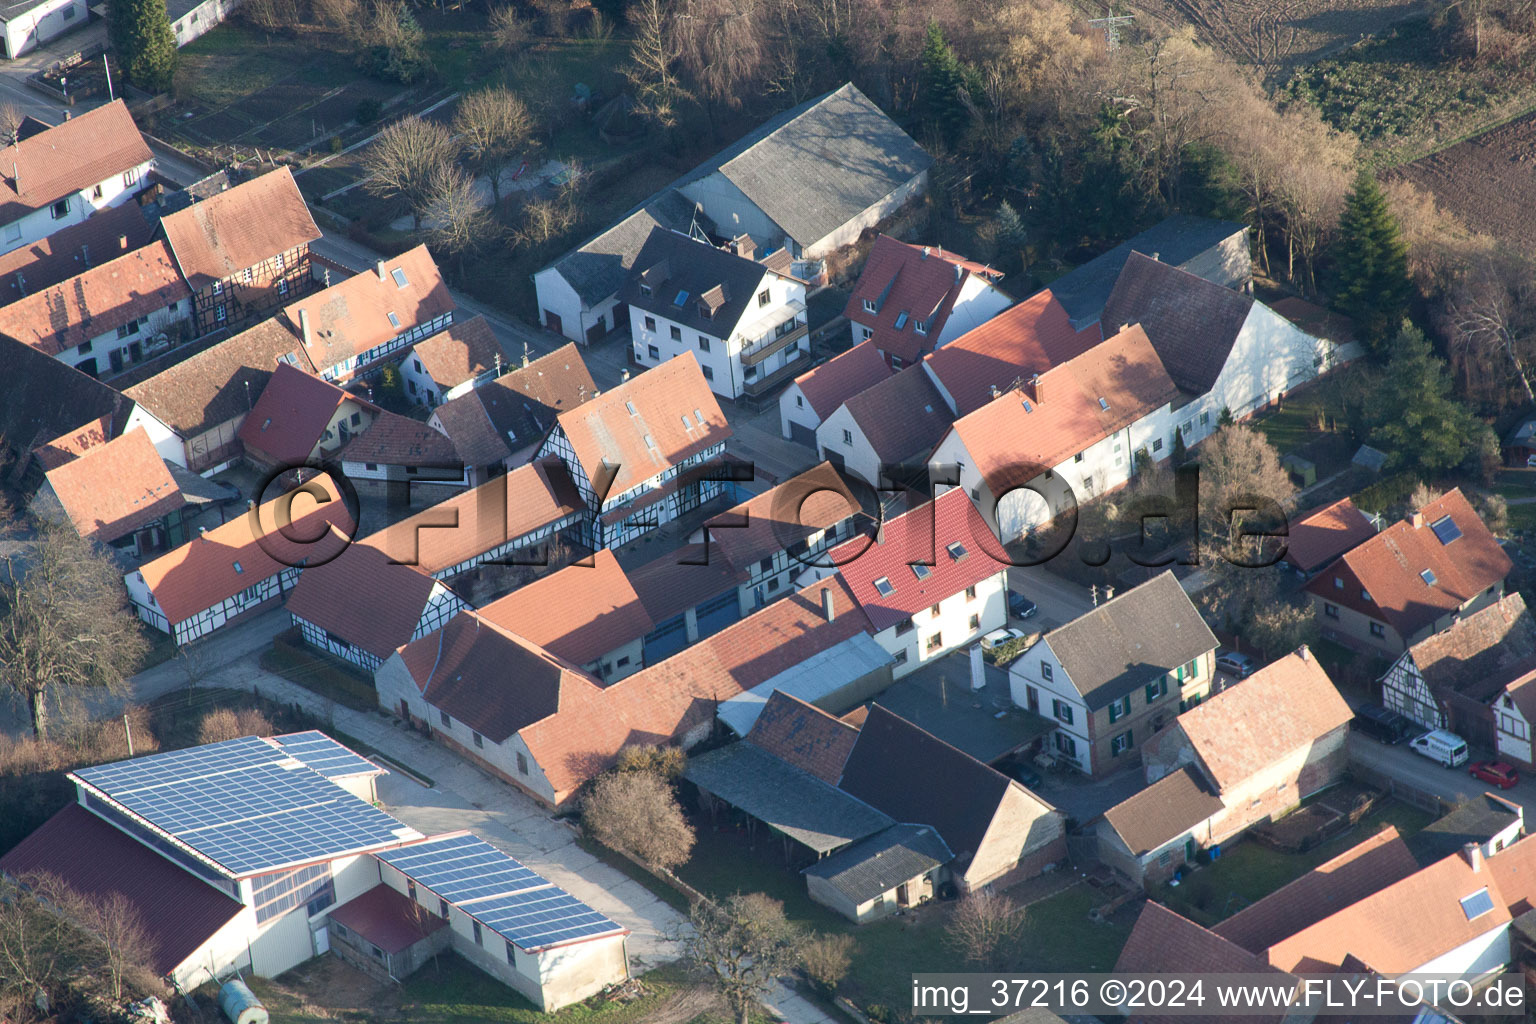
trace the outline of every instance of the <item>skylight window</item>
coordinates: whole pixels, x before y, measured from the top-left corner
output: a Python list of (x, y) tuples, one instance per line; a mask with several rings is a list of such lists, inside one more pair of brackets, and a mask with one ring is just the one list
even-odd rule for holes
[(631, 415), (637, 415), (637, 409), (632, 401), (626, 400), (625, 405), (627, 412)]
[(1438, 582), (1434, 572), (1429, 569), (1425, 569), (1420, 572), (1420, 576), (1426, 584), (1433, 586)]
[(680, 417), (685, 429), (692, 429), (693, 424), (688, 415), (685, 413)]
[(1027, 398), (1022, 400), (1023, 407), (1026, 413), (1033, 413), (1033, 406)]
[(1483, 888), (1472, 894), (1461, 899), (1460, 903), (1467, 920), (1471, 921), (1493, 909), (1493, 903), (1487, 888)]
[(903, 311), (899, 313), (894, 325), (897, 330), (903, 329), (908, 320), (909, 316), (908, 311)]
[(389, 312), (387, 315), (392, 327), (398, 330), (401, 328), (402, 324), (401, 320), (395, 312)]
[(244, 570), (242, 565), (238, 560), (232, 563), (234, 569), (237, 574), (243, 574)]
[(408, 285), (408, 281), (405, 272), (399, 268), (392, 270), (391, 275), (398, 288), (404, 288)]
[(1098, 400), (1101, 410), (1108, 411), (1110, 407), (1108, 402), (1104, 397), (1100, 397)]
[(646, 433), (643, 437), (645, 445), (649, 448), (655, 448), (656, 446), (653, 437)]
[(873, 585), (879, 594), (883, 597), (890, 598), (896, 591), (896, 589), (888, 577), (880, 577), (874, 581)]
[(921, 564), (913, 564), (909, 566), (918, 580), (925, 580), (933, 573), (929, 566)]
[(1444, 545), (1448, 545), (1463, 536), (1462, 531), (1448, 514), (1430, 525), (1432, 530), (1439, 541)]
[(694, 411), (694, 415), (699, 424), (703, 425), (705, 419), (701, 411), (697, 407)]
[(689, 292), (686, 290), (680, 290), (674, 300), (674, 305), (680, 307), (686, 304), (689, 297)]
[(952, 559), (957, 562), (962, 560), (968, 555), (968, 551), (962, 542), (953, 542), (946, 546), (946, 550)]

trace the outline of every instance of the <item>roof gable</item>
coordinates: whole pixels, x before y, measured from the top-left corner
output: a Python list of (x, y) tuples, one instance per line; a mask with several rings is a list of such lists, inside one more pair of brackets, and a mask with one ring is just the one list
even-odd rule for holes
[(1007, 777), (877, 704), (871, 706), (845, 764), (839, 787), (899, 821), (926, 824), (935, 827), (963, 869), (978, 851), (1012, 783)]
[(947, 394), (958, 415), (964, 416), (992, 401), (994, 389), (1005, 391), (1091, 349), (1103, 339), (1096, 325), (1080, 331), (1073, 329), (1064, 309), (1050, 291), (1043, 291), (1021, 302), (983, 324), (939, 348), (926, 358), (924, 365)]
[(858, 514), (862, 508), (840, 473), (828, 462), (823, 462), (707, 520), (704, 525), (710, 542), (720, 557), (741, 575), (749, 574), (762, 559), (790, 550), (814, 532), (828, 528)]
[(59, 124), (21, 138), (9, 151), (6, 170), (13, 172), (0, 177), (0, 222), (8, 223), (33, 210), (40, 209), (64, 197), (152, 161), (152, 155), (122, 99), (68, 118)]
[(483, 619), (519, 636), (576, 665), (585, 665), (650, 631), (654, 624), (612, 552), (603, 548), (590, 557), (590, 565), (579, 562), (550, 573), (480, 608)]
[(951, 420), (950, 410), (920, 365), (910, 366), (846, 400), (844, 406), (882, 463), (891, 464), (926, 458), (943, 435)]
[(1123, 325), (1141, 324), (1176, 385), (1193, 394), (1204, 394), (1214, 386), (1255, 301), (1250, 297), (1153, 258), (1131, 252), (1103, 310), (1102, 322), (1106, 331), (1120, 330)]
[(416, 565), (393, 563), (387, 554), (367, 541), (349, 544), (341, 554), (327, 562), (304, 568), (289, 595), (286, 609), (293, 615), (380, 659), (387, 658), (396, 648), (410, 641), (439, 582)]
[(467, 320), (456, 320), (450, 327), (417, 343), (412, 350), (412, 355), (421, 363), (423, 370), (441, 389), (448, 390), (475, 379), (500, 366), (502, 350), (485, 317), (478, 315)]
[(833, 785), (840, 779), (844, 765), (858, 735), (857, 728), (794, 696), (775, 690), (770, 696), (745, 739), (767, 752)]
[(81, 536), (108, 544), (167, 515), (186, 504), (186, 500), (143, 428), (136, 428), (115, 439), (89, 449), (76, 458), (48, 472), (46, 478), (64, 511)]
[[(1503, 580), (1513, 564), (1458, 488), (1431, 502), (1412, 518), (1396, 523), (1349, 551), (1307, 585), (1308, 592), (1386, 622), (1403, 637), (1410, 637)], [(1335, 584), (1335, 576), (1344, 582), (1342, 587)], [(1359, 586), (1350, 586), (1350, 576)]]
[(824, 419), (849, 399), (891, 376), (895, 372), (881, 356), (872, 342), (865, 341), (797, 377), (795, 383), (818, 418)]
[(1536, 655), (1536, 620), (1527, 610), (1523, 596), (1516, 592), (1452, 624), (1450, 628), (1415, 644), (1407, 653), (1430, 689), (1439, 697), (1457, 691), (1481, 702), (1488, 699), (1530, 668)]
[(859, 536), (833, 549), (831, 560), (877, 631), (884, 630), (1005, 570), (1005, 564), (992, 556), (1002, 552), (986, 523), (962, 489), (952, 488), (934, 500), (882, 524), (877, 540)]
[(621, 290), (637, 255), (652, 232), (658, 228), (690, 232), (696, 224), (707, 230), (715, 225), (698, 210), (695, 203), (670, 186), (652, 196), (613, 225), (561, 258), (553, 267), (588, 307), (594, 306)]
[(381, 409), (375, 412), (372, 421), (334, 452), (332, 457), (352, 464), (448, 468), (459, 471), (461, 467), (452, 443), (445, 435), (416, 419)]
[(1171, 571), (1166, 571), (1147, 582), (1115, 596), (1092, 611), (1046, 634), (1043, 638), (1092, 712), (1216, 649), (1218, 641)]
[(309, 459), (338, 410), (348, 401), (373, 410), (372, 405), (329, 382), (305, 372), (288, 363), (278, 363), (272, 377), (242, 424), (237, 436), (247, 449), (259, 452), (283, 465), (300, 466)]
[(106, 421), (111, 430), (121, 429), (133, 407), (133, 402), (117, 391), (78, 370), (19, 341), (0, 335), (0, 412), (0, 443), (22, 457), (35, 448), (89, 423)]
[(680, 232), (655, 227), (636, 258), (622, 296), (630, 305), (677, 322), (693, 330), (719, 338), (729, 338), (756, 303), (759, 286), (769, 272), (759, 263)]
[(802, 246), (816, 243), (929, 169), (933, 158), (851, 83), (774, 117), (692, 173), (693, 181), (717, 171)]
[(1134, 856), (1141, 857), (1180, 837), (1197, 825), (1223, 810), (1223, 802), (1196, 769), (1187, 765), (1167, 775), (1104, 812), (1104, 817)]
[(1239, 685), (1228, 688), (1178, 716), (1175, 724), (1188, 738), (1205, 769), (1222, 791), (1231, 790), (1265, 767), (1299, 749), (1311, 747), (1328, 734), (1345, 728), (1354, 714), (1312, 654), (1304, 646), (1262, 668)]
[(1356, 507), (1350, 498), (1345, 497), (1307, 515), (1289, 528), (1285, 561), (1305, 574), (1315, 571), (1376, 534), (1376, 525), (1367, 515)]
[(616, 388), (558, 415), (558, 422), (587, 478), (600, 493), (604, 490), (598, 481), (612, 479), (605, 496), (611, 500), (699, 452), (725, 442), (732, 432), (691, 351), (686, 352), (627, 380)]
[(320, 238), (320, 233), (287, 165), (213, 195), (162, 218), (161, 223), (180, 270), (195, 292)]
[(844, 311), (845, 318), (873, 329), (872, 340), (877, 348), (910, 364), (933, 347), (968, 279), (974, 274), (987, 282), (1002, 273), (936, 247), (912, 245), (883, 234), (877, 236)]

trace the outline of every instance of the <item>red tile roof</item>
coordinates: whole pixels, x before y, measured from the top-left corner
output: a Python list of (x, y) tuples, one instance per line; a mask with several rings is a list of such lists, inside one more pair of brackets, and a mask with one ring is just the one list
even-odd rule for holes
[[(521, 735), (557, 793), (557, 803), (613, 763), (620, 749), (629, 744), (670, 742), (713, 717), (716, 704), (749, 689), (860, 632), (871, 632), (871, 625), (839, 577), (833, 577), (772, 604), (674, 656), (599, 691), (562, 701), (560, 712), (522, 730)], [(832, 590), (835, 613), (830, 623), (823, 616), (821, 591)]]
[(288, 597), (287, 611), (382, 660), (402, 645), (410, 642), (438, 582), (417, 566), (392, 563), (387, 554), (367, 542), (350, 544), (339, 556), (323, 564), (304, 568)]
[(750, 573), (761, 559), (785, 551), (812, 533), (826, 528), (858, 514), (862, 508), (839, 472), (828, 461), (822, 463), (707, 520), (705, 524), (714, 550), (711, 557), (721, 557), (740, 574)]
[(1394, 826), (1390, 825), (1214, 926), (1211, 931), (1253, 953), (1262, 954), (1268, 947), (1367, 896), (1418, 871), (1420, 866)]
[[(1115, 973), (1264, 974), (1272, 970), (1265, 961), (1158, 903), (1146, 901), (1115, 966)], [(1131, 1024), (1147, 1019), (1163, 1024), (1276, 1024), (1287, 1016), (1281, 1012), (1193, 1016), (1169, 1012), (1152, 1018), (1130, 1017)], [(1282, 980), (1284, 976), (1276, 972), (1276, 981)]]
[(596, 482), (612, 474), (612, 484), (606, 495), (611, 500), (697, 453), (726, 441), (733, 433), (692, 352), (687, 352), (637, 375), (620, 386), (559, 415), (558, 421), (588, 479), (601, 491)]
[(430, 912), (423, 913), (415, 902), (386, 884), (380, 883), (344, 904), (329, 911), (327, 920), (342, 925), (368, 942), (389, 954), (401, 952), (449, 925), (447, 919)]
[(1098, 324), (1074, 332), (1066, 311), (1048, 290), (1022, 301), (981, 326), (944, 345), (925, 360), (925, 365), (949, 397), (961, 417), (990, 402), (992, 388), (1003, 390), (1089, 350), (1103, 339)]
[[(335, 485), (322, 473), (287, 494), (239, 515), (137, 570), (171, 624), (177, 623), (307, 559), (312, 564), (337, 555), (346, 545), (345, 536), (353, 531), (354, 520)], [(317, 500), (316, 491), (329, 497), (322, 504)]]
[(600, 686), (573, 665), (493, 623), (474, 611), (466, 610), (454, 616), (444, 628), (405, 645), (400, 651), (402, 660), (425, 700), (497, 744), (525, 728), (550, 718), (598, 692)]
[(1041, 470), (1052, 468), (1174, 400), (1178, 392), (1140, 327), (1133, 327), (1041, 375), (1039, 381), (1007, 393), (955, 421), (954, 427), (994, 496), (998, 496), (1028, 481)]
[[(302, 336), (301, 311), (307, 311), (312, 335), (306, 350), (319, 373), (364, 353), (413, 328), (454, 310), (454, 303), (437, 268), (424, 244), (382, 263), (382, 275), (378, 269), (366, 271), (287, 306), (281, 316), (296, 336)], [(398, 285), (392, 276), (397, 269), (405, 275), (406, 285)], [(392, 312), (400, 322), (397, 328), (388, 318)]]
[(871, 342), (862, 342), (825, 363), (806, 372), (794, 380), (819, 419), (824, 419), (849, 399), (891, 376), (894, 372)]
[(708, 599), (739, 586), (745, 579), (724, 559), (707, 555), (703, 544), (689, 544), (665, 553), (629, 571), (628, 578), (653, 621), (661, 623)]
[[(1394, 524), (1350, 551), (1309, 583), (1306, 589), (1326, 601), (1348, 607), (1388, 624), (1406, 639), (1503, 580), (1513, 564), (1458, 488), (1425, 506), (1417, 516)], [(1462, 535), (1448, 544), (1439, 541), (1433, 525), (1448, 517)], [(1420, 574), (1427, 570), (1436, 582), (1432, 584)]]
[(952, 419), (951, 411), (921, 366), (911, 366), (848, 399), (844, 405), (882, 463), (897, 463), (925, 459), (943, 436)]
[(1354, 547), (1376, 535), (1376, 528), (1372, 521), (1354, 505), (1350, 498), (1346, 497), (1312, 512), (1290, 527), (1285, 561), (1306, 574), (1322, 567)]
[(100, 210), (84, 221), (0, 256), (0, 302), (9, 303), (74, 277), (89, 268), (150, 244), (155, 228), (136, 202)]
[(516, 634), (575, 665), (585, 665), (651, 630), (654, 624), (612, 552), (604, 548), (590, 557), (591, 564), (572, 564), (524, 586), (480, 609), (482, 618)]
[(156, 242), (85, 270), (71, 278), (0, 308), (0, 331), (52, 356), (166, 308), (170, 303), (190, 300), (191, 293), (176, 267), (168, 244)]
[(119, 896), (132, 906), (146, 936), (149, 967), (158, 975), (168, 974), (194, 954), (225, 925), (243, 911), (243, 905), (73, 802), (69, 804), (0, 859), (0, 871), (14, 878), (37, 872), (52, 875), (80, 894), (98, 900)]
[(90, 449), (105, 444), (110, 439), (113, 426), (113, 416), (104, 416), (92, 420), (34, 449), (33, 454), (45, 471), (57, 468), (70, 462)]
[(411, 351), (421, 363), (423, 370), (441, 389), (448, 390), (498, 367), (502, 349), (484, 316), (476, 316), (470, 319), (456, 322), (448, 328), (416, 344)]
[(48, 472), (45, 478), (81, 537), (109, 543), (166, 516), (187, 503), (145, 430), (136, 428), (111, 441), (93, 448), (78, 458)]
[(367, 426), (334, 453), (334, 457), (345, 462), (416, 467), (457, 468), (460, 464), (452, 443), (446, 436), (420, 421), (385, 410), (379, 410)]
[(342, 404), (350, 400), (369, 410), (375, 408), (364, 400), (328, 382), (286, 363), (280, 363), (236, 435), (249, 451), (257, 453), (280, 465), (297, 466), (309, 459)]
[[(884, 234), (877, 236), (844, 311), (845, 318), (874, 330), (871, 339), (877, 349), (910, 365), (931, 350), (969, 278), (974, 274), (986, 279), (1001, 278), (1003, 273), (937, 247), (906, 244)], [(864, 305), (866, 301), (875, 303), (876, 312), (868, 312)], [(915, 326), (922, 321), (927, 329), (919, 335)]]
[(245, 331), (185, 359), (126, 389), (123, 393), (152, 413), (160, 421), (187, 439), (247, 414), (261, 395), (280, 360), (286, 357), (295, 359), (299, 368), (308, 371), (313, 368), (298, 338), (278, 320), (272, 319), (258, 324)]
[(177, 263), (190, 286), (196, 292), (321, 237), (289, 168), (285, 166), (230, 188), (163, 217), (161, 223)]
[(1250, 678), (1215, 695), (1179, 715), (1172, 726), (1183, 731), (1208, 774), (1224, 793), (1236, 788), (1256, 774), (1300, 750), (1309, 749), (1327, 735), (1346, 728), (1353, 713), (1315, 657), (1304, 646), (1255, 672)]
[[(963, 490), (954, 487), (934, 500), (882, 524), (883, 540), (873, 544), (868, 537), (857, 538), (834, 548), (830, 556), (877, 631), (883, 630), (1006, 569), (987, 552), (1001, 552), (994, 536)], [(920, 578), (909, 563), (934, 561), (925, 578)], [(874, 584), (881, 579), (889, 580), (895, 592), (883, 597)], [(963, 546), (964, 553), (957, 558), (947, 550), (955, 542)]]
[(67, 196), (90, 187), (152, 160), (152, 155), (122, 100), (85, 112), (8, 147), (0, 180), (0, 223), (8, 223)]
[(1184, 835), (1223, 810), (1223, 802), (1200, 772), (1192, 766), (1185, 765), (1128, 797), (1104, 812), (1104, 818), (1134, 856), (1140, 858)]
[(526, 465), (413, 515), (367, 537), (362, 543), (384, 550), (394, 561), (418, 566), (432, 575), (441, 572), (508, 542), (523, 537), (581, 509), (583, 505), (563, 466), (554, 459)]
[[(1488, 864), (1475, 872), (1462, 854), (1454, 854), (1379, 890), (1271, 946), (1265, 953), (1270, 964), (1283, 970), (1305, 973), (1327, 972), (1339, 967), (1351, 954), (1384, 974), (1409, 972), (1509, 922), (1511, 916), (1497, 880), (1499, 872)], [(1469, 920), (1459, 901), (1487, 888), (1493, 908)]]
[(769, 697), (745, 739), (767, 752), (833, 785), (838, 783), (844, 766), (859, 734), (859, 728), (791, 695), (775, 690)]

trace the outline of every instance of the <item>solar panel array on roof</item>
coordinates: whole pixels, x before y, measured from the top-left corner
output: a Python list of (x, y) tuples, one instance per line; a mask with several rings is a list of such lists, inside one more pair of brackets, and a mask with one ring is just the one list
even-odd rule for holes
[(483, 840), (471, 834), (457, 834), (378, 853), (377, 857), (524, 950), (535, 951), (554, 945), (622, 932), (619, 925)]
[(1435, 535), (1443, 545), (1448, 545), (1463, 536), (1462, 532), (1451, 516), (1447, 515), (1436, 521), (1430, 526)]
[(271, 738), (284, 751), (327, 778), (333, 779), (363, 774), (387, 774), (386, 771), (318, 730), (310, 730)]
[(289, 753), (257, 737), (244, 738), (79, 770), (71, 776), (238, 877), (369, 850), (420, 837), (420, 833), (351, 794)]
[(1484, 888), (1460, 900), (1462, 908), (1467, 919), (1472, 920), (1486, 913), (1490, 912), (1493, 908), (1493, 902), (1487, 888)]

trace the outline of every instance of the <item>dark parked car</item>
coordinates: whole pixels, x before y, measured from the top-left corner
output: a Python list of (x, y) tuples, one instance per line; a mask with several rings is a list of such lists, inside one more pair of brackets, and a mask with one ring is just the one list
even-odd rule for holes
[(1027, 788), (1033, 790), (1038, 789), (1042, 784), (1043, 780), (1041, 775), (1035, 767), (1027, 761), (1022, 759), (1005, 761), (999, 767), (1001, 771), (1018, 781)]
[(1351, 724), (1352, 728), (1383, 743), (1390, 744), (1397, 744), (1412, 736), (1424, 731), (1409, 719), (1399, 713), (1373, 705), (1363, 705), (1357, 709)]
[(1023, 595), (1010, 591), (1008, 595), (1008, 606), (1010, 614), (1021, 619), (1033, 616), (1037, 611), (1037, 604)]

